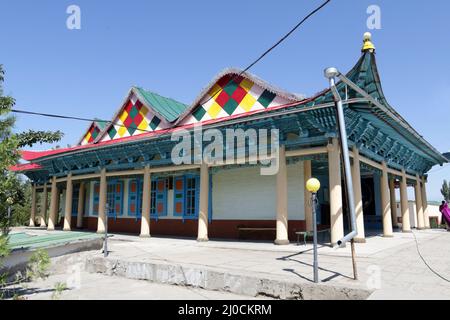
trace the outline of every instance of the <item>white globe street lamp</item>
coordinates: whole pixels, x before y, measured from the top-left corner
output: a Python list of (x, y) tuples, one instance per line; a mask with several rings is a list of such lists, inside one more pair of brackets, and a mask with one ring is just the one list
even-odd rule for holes
[(319, 180), (315, 178), (312, 178), (307, 181), (306, 188), (312, 195), (312, 199), (311, 203), (312, 207), (313, 223), (313, 244), (314, 260), (313, 264), (314, 282), (317, 283), (319, 282), (318, 269), (318, 263), (317, 240), (317, 216), (316, 212), (317, 200), (317, 193), (320, 189), (321, 184)]

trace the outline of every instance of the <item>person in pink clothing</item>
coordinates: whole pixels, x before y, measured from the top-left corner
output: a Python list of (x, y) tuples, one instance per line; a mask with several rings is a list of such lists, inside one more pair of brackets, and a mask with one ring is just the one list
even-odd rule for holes
[(450, 231), (450, 209), (446, 201), (442, 201), (442, 203), (439, 208), (440, 211), (442, 215), (442, 221), (446, 223), (447, 227), (447, 231)]

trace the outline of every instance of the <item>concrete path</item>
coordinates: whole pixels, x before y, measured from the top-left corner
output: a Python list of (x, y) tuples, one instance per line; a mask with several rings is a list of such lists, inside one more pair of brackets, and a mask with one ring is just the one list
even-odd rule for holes
[[(233, 279), (233, 289), (246, 286), (241, 279), (235, 280), (234, 276), (269, 280), (265, 285), (275, 287), (281, 283), (306, 286), (311, 290), (319, 291), (319, 295), (310, 294), (306, 297), (321, 297), (320, 292), (325, 286), (370, 291), (370, 299), (450, 299), (450, 284), (429, 269), (417, 252), (416, 239), (423, 257), (430, 267), (441, 276), (450, 280), (450, 233), (443, 230), (424, 230), (411, 233), (395, 233), (394, 238), (370, 237), (365, 244), (356, 244), (357, 261), (359, 281), (353, 281), (350, 248), (336, 249), (324, 246), (319, 249), (319, 261), (321, 286), (317, 287), (312, 282), (312, 247), (293, 244), (286, 246), (276, 246), (270, 243), (215, 241), (200, 243), (190, 239), (157, 238), (143, 239), (136, 236), (116, 235), (109, 239), (110, 256), (105, 260), (100, 252), (94, 251), (84, 253), (83, 259), (93, 261), (94, 267), (90, 271), (110, 273), (130, 278), (157, 279), (165, 272), (165, 278), (170, 277), (170, 273), (179, 269), (183, 272), (200, 273), (211, 272)], [(228, 283), (225, 289), (219, 286), (217, 290), (230, 290)], [(173, 278), (168, 280), (177, 282), (176, 275), (172, 274)], [(323, 299), (333, 297), (329, 295), (323, 295)], [(251, 291), (244, 294), (254, 295)], [(359, 297), (355, 295), (349, 298)]]
[(63, 274), (54, 275), (45, 280), (42, 280), (27, 284), (27, 288), (23, 293), (22, 298), (28, 300), (131, 300), (243, 300), (252, 299), (247, 296), (243, 296), (224, 292), (210, 291), (195, 288), (158, 284), (145, 281), (134, 280), (117, 277), (111, 277), (99, 274), (91, 274), (86, 272), (82, 272), (78, 274), (79, 280), (75, 287), (64, 290), (59, 295), (55, 295), (55, 285), (58, 283), (66, 283), (67, 279), (67, 275)]

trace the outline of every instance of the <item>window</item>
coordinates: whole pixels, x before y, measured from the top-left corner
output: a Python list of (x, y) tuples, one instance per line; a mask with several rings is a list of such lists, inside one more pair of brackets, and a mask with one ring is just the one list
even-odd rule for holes
[(73, 187), (72, 203), (71, 214), (73, 216), (77, 216), (78, 210), (79, 192), (80, 188), (79, 185)]
[[(109, 209), (108, 213), (109, 217), (115, 217), (123, 215), (123, 181), (112, 181), (108, 182), (107, 189), (107, 202)], [(98, 217), (99, 207), (99, 199), (100, 183), (96, 182), (94, 186), (94, 202), (93, 215)]]
[(121, 181), (112, 181), (114, 182), (109, 182), (107, 186), (107, 202), (109, 210), (108, 215), (115, 218), (118, 216), (122, 216), (123, 214), (123, 209), (122, 211), (123, 203), (123, 182)]
[(163, 178), (152, 181), (151, 196), (151, 215), (158, 217), (161, 216), (167, 216), (167, 179)]
[(131, 216), (135, 217), (137, 219), (141, 218), (142, 204), (142, 200), (143, 180), (141, 179), (134, 179), (129, 181), (128, 200), (128, 215)]
[(198, 217), (199, 205), (199, 177), (186, 177), (186, 202), (185, 217)]
[[(159, 216), (167, 216), (167, 189), (169, 185), (167, 179), (157, 179), (151, 181), (150, 208), (150, 213), (151, 217), (156, 218)], [(142, 214), (143, 186), (143, 179), (134, 179), (129, 182), (128, 215), (133, 216), (137, 219), (141, 218)]]
[(173, 177), (174, 197), (174, 215), (177, 216), (183, 217), (183, 219), (194, 219), (198, 217), (199, 207), (199, 188), (200, 190), (199, 176), (186, 175), (184, 176)]

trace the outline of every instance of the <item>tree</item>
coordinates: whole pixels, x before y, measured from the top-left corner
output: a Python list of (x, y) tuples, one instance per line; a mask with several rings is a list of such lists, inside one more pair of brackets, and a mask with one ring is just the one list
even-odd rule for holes
[[(54, 132), (48, 131), (39, 131), (29, 130), (25, 132), (18, 133), (14, 133), (13, 129), (15, 122), (15, 117), (11, 115), (11, 111), (15, 104), (14, 98), (7, 96), (3, 96), (3, 92), (4, 72), (3, 67), (0, 63), (0, 227), (3, 234), (7, 234), (9, 226), (11, 221), (8, 217), (8, 207), (12, 206), (16, 210), (12, 210), (19, 213), (23, 216), (18, 218), (17, 221), (24, 221), (23, 213), (29, 211), (29, 201), (25, 200), (26, 193), (29, 193), (29, 185), (25, 182), (16, 174), (9, 171), (9, 169), (12, 165), (16, 164), (20, 157), (19, 148), (26, 146), (31, 146), (37, 143), (50, 143), (59, 141), (62, 137), (63, 133), (59, 131)], [(8, 201), (13, 203), (9, 205)]]
[(450, 202), (450, 183), (448, 183), (445, 179), (444, 181), (441, 189), (441, 193), (443, 196), (445, 201)]

